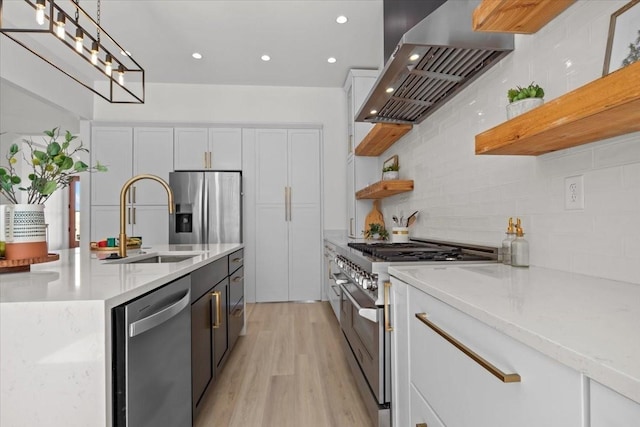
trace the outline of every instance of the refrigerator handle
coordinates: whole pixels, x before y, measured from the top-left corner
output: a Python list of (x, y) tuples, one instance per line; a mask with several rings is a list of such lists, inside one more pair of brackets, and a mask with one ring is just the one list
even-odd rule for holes
[(209, 243), (209, 186), (208, 179), (206, 179), (206, 175), (203, 174), (203, 192), (202, 221), (203, 239), (202, 243), (207, 244)]

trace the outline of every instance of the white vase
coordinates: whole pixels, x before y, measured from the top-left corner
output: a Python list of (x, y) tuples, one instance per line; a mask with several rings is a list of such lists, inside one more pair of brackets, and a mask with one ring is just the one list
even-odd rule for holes
[(387, 172), (383, 172), (382, 180), (395, 180), (399, 179), (399, 172), (397, 171), (385, 171)]
[(510, 119), (529, 111), (540, 106), (544, 103), (544, 98), (527, 98), (525, 99), (519, 100), (508, 104), (506, 107), (507, 113), (507, 118)]
[(8, 259), (17, 259), (40, 258), (46, 257), (48, 253), (46, 234), (46, 226), (44, 214), (44, 205), (38, 204), (13, 204), (2, 206), (4, 214), (4, 226), (5, 256)]

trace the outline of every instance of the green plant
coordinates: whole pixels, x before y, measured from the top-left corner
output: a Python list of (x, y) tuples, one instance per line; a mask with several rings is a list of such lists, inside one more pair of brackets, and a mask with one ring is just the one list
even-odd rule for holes
[(377, 234), (381, 240), (387, 240), (389, 235), (383, 224), (373, 223), (369, 225), (368, 229), (363, 231), (364, 237), (367, 239), (373, 238)]
[(31, 170), (28, 176), (29, 181), (28, 186), (21, 185), (22, 181), (16, 168), (19, 154), (21, 150), (17, 143), (12, 144), (6, 156), (7, 166), (0, 165), (0, 191), (10, 202), (15, 204), (19, 203), (16, 190), (26, 192), (27, 196), (26, 204), (42, 204), (58, 189), (67, 187), (70, 183), (73, 175), (83, 172), (104, 172), (108, 169), (98, 162), (95, 166), (89, 166), (80, 160), (74, 160), (80, 152), (88, 152), (81, 142), (72, 148), (70, 143), (77, 138), (68, 131), (65, 132), (64, 141), (59, 144), (58, 139), (60, 135), (59, 128), (55, 128), (50, 131), (43, 132), (50, 139), (45, 141), (44, 149), (37, 147), (32, 140), (22, 139), (29, 147), (29, 153), (23, 153), (22, 157)]
[(519, 86), (508, 90), (507, 95), (508, 99), (510, 103), (516, 101), (528, 98), (544, 98), (544, 90), (538, 85), (533, 82), (527, 87), (523, 88)]
[(388, 166), (383, 168), (383, 172), (395, 171), (399, 171), (399, 165), (395, 164)]

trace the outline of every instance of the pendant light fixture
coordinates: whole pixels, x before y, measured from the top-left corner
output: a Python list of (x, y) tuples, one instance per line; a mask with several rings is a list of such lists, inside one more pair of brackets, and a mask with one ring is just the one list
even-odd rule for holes
[[(80, 7), (80, 0), (71, 0), (70, 6), (61, 0), (27, 0), (4, 2), (0, 0), (0, 32), (66, 75), (101, 97), (111, 103), (144, 103), (144, 69), (133, 59), (132, 55), (110, 36), (101, 26), (101, 0), (96, 1), (96, 20)], [(38, 26), (34, 28), (33, 18), (28, 22), (18, 22), (26, 16), (34, 16), (20, 9), (35, 13), (35, 19)], [(35, 38), (34, 34), (48, 34), (54, 36), (43, 40), (41, 35)], [(116, 57), (112, 52), (126, 52), (126, 55)], [(82, 70), (82, 63), (91, 69)], [(8, 23), (17, 26), (9, 28)], [(127, 84), (125, 88), (125, 73)]]

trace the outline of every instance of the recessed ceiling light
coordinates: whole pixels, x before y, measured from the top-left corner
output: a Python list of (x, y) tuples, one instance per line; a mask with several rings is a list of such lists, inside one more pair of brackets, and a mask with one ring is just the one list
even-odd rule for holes
[(262, 55), (261, 58), (264, 62), (265, 60), (265, 62), (270, 60), (271, 59), (270, 56), (265, 54), (266, 55)]
[(126, 56), (131, 56), (131, 53), (129, 51), (125, 51), (121, 50), (120, 53), (121, 55)]
[(408, 58), (412, 61), (418, 60), (417, 59), (421, 56), (417, 54), (413, 54)]
[(337, 58), (331, 57), (327, 59), (327, 62), (333, 64), (334, 62), (335, 64), (337, 60), (335, 59)]
[(349, 19), (345, 16), (343, 15), (336, 17), (336, 22), (340, 24), (343, 24), (347, 22), (348, 20)]
[(375, 110), (371, 110), (370, 113), (370, 114), (375, 115), (373, 114), (377, 114), (378, 111), (374, 109)]
[(202, 55), (200, 53), (196, 52), (195, 51), (192, 55), (193, 58), (196, 59), (202, 59)]
[(390, 87), (386, 89), (387, 94), (388, 93), (392, 93), (394, 90), (394, 88), (392, 87)]

